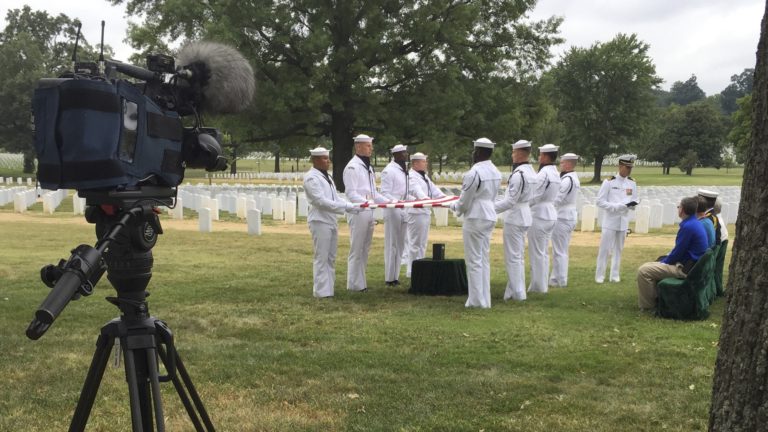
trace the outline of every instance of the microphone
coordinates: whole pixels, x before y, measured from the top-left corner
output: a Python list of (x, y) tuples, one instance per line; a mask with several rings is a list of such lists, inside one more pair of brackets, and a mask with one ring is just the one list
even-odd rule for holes
[(201, 110), (216, 113), (234, 113), (242, 111), (250, 105), (255, 91), (255, 80), (253, 70), (249, 62), (234, 48), (216, 42), (196, 42), (185, 45), (179, 52), (177, 64), (183, 65), (176, 75), (188, 80), (192, 86), (199, 85), (202, 93)]

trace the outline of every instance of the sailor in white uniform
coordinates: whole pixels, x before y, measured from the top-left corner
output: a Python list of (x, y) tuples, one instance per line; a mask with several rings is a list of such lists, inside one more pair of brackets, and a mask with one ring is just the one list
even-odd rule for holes
[(580, 182), (574, 170), (579, 156), (573, 153), (566, 153), (560, 157), (560, 170), (561, 181), (559, 191), (554, 203), (557, 211), (557, 220), (552, 235), (552, 249), (553, 261), (552, 270), (549, 280), (549, 285), (556, 287), (567, 287), (569, 258), (569, 245), (577, 220), (577, 199), (580, 193)]
[[(354, 138), (355, 154), (346, 166), (343, 172), (346, 198), (356, 204), (369, 202), (384, 203), (391, 201), (378, 192), (375, 182), (375, 173), (370, 163), (370, 157), (373, 151), (373, 137), (361, 134)], [(350, 249), (348, 258), (347, 279), (347, 289), (351, 291), (367, 291), (366, 271), (374, 228), (374, 220), (373, 211), (367, 210), (356, 214), (346, 215), (350, 229)]]
[(546, 144), (539, 148), (539, 160), (540, 166), (537, 176), (537, 184), (530, 200), (532, 219), (531, 227), (528, 232), (528, 246), (531, 275), (528, 291), (544, 293), (548, 292), (549, 262), (548, 247), (557, 217), (557, 213), (554, 206), (554, 202), (560, 187), (560, 176), (554, 164), (557, 158), (558, 146), (551, 144)]
[[(408, 256), (406, 277), (411, 277), (412, 261), (425, 257), (431, 218), (431, 210), (427, 208), (407, 208), (406, 212), (407, 230), (407, 244)], [(438, 199), (446, 196), (431, 180), (427, 174), (427, 155), (418, 152), (410, 156), (411, 166), (409, 173), (409, 187), (411, 196), (416, 200), (433, 199)]]
[(313, 167), (305, 174), (303, 183), (306, 196), (310, 206), (307, 221), (312, 236), (314, 249), (313, 266), (313, 297), (324, 298), (334, 296), (335, 273), (335, 263), (338, 241), (338, 230), (337, 215), (345, 212), (354, 213), (361, 212), (360, 208), (340, 198), (332, 178), (328, 172), (330, 165), (329, 150), (320, 147), (310, 150), (311, 160)]
[(529, 161), (531, 149), (531, 143), (526, 140), (520, 140), (513, 144), (512, 157), (513, 171), (508, 180), (507, 191), (503, 198), (495, 202), (495, 212), (500, 214), (506, 211), (503, 230), (504, 254), (508, 279), (504, 295), (504, 300), (514, 300), (521, 301), (526, 299), (525, 270), (524, 265), (525, 243), (525, 235), (531, 225), (532, 220), (530, 207), (528, 202), (536, 185), (537, 177)]
[(596, 202), (597, 206), (604, 210), (601, 225), (601, 238), (596, 267), (595, 280), (598, 284), (604, 282), (606, 266), (609, 253), (613, 254), (609, 278), (610, 282), (620, 282), (620, 267), (621, 255), (629, 224), (629, 211), (634, 210), (638, 202), (638, 193), (636, 183), (630, 176), (635, 159), (635, 155), (624, 155), (619, 158), (618, 174), (604, 180), (598, 193)]
[(490, 159), (495, 143), (486, 138), (479, 138), (473, 142), (474, 146), (473, 158), (474, 164), (470, 170), (464, 174), (460, 198), (450, 204), (450, 208), (458, 216), (463, 216), (463, 231), (464, 254), (467, 266), (468, 286), (469, 292), (465, 307), (491, 308), (490, 283), (490, 240), (497, 218), (494, 208), (494, 202), (498, 193), (501, 180), (501, 174)]
[[(400, 285), (399, 278), (401, 263), (405, 247), (405, 240), (407, 229), (405, 209), (392, 208), (384, 210), (385, 244), (384, 256), (385, 278), (385, 286), (391, 286)], [(392, 159), (388, 165), (384, 168), (381, 174), (381, 194), (392, 201), (407, 201), (412, 200), (409, 190), (409, 173), (406, 167), (408, 156), (407, 147), (399, 143), (391, 149)]]

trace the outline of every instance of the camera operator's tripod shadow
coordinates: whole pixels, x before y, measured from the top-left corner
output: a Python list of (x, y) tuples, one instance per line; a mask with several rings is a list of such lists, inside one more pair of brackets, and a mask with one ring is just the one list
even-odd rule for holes
[[(97, 340), (96, 347), (70, 426), (69, 431), (84, 431), (113, 347), (122, 351), (129, 394), (133, 431), (165, 431), (160, 382), (172, 382), (180, 399), (197, 431), (214, 431), (214, 427), (174, 345), (172, 332), (164, 321), (149, 315), (146, 288), (150, 279), (153, 260), (151, 250), (162, 230), (153, 207), (137, 199), (115, 205), (89, 205), (85, 219), (95, 224), (99, 240), (95, 247), (81, 245), (74, 249), (69, 260), (60, 262), (58, 266), (46, 266), (41, 271), (42, 280), (53, 289), (36, 313), (36, 317), (27, 329), (27, 336), (37, 340), (50, 326), (69, 301), (82, 295), (89, 295), (103, 273), (108, 269), (108, 278), (117, 291), (117, 297), (106, 298), (120, 309), (122, 315), (103, 326)], [(166, 375), (160, 375), (159, 362), (164, 365)]]

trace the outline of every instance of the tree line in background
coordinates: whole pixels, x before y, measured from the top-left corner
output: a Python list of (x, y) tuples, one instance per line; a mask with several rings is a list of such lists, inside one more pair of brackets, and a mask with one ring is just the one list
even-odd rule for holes
[[(552, 142), (583, 156), (594, 168), (594, 181), (599, 181), (604, 156), (633, 151), (645, 160), (660, 162), (667, 175), (674, 166), (691, 175), (696, 166), (729, 167), (744, 161), (752, 120), (750, 97), (753, 84), (753, 68), (732, 76), (730, 85), (717, 95), (706, 96), (694, 76), (663, 91), (647, 45), (634, 34), (618, 34), (613, 40), (570, 49), (555, 62), (549, 50), (564, 41), (559, 37), (560, 16), (534, 22), (526, 17), (536, 0), (503, 0), (489, 3), (461, 0), (399, 1), (380, 0), (322, 3), (306, 0), (283, 2), (192, 2), (108, 0), (145, 20), (129, 26), (129, 42), (137, 53), (129, 60), (140, 65), (148, 52), (171, 52), (169, 41), (210, 39), (234, 46), (253, 62), (259, 84), (252, 108), (238, 115), (206, 118), (206, 122), (227, 132), (225, 144), (240, 154), (266, 150), (276, 155), (275, 171), (279, 171), (279, 159), (305, 157), (309, 148), (320, 145), (333, 148), (334, 178), (342, 188), (341, 171), (352, 154), (352, 137), (359, 132), (375, 136), (377, 155), (388, 158), (388, 148), (399, 142), (429, 154), (433, 163), (469, 164), (472, 138), (486, 136), (504, 145), (524, 137), (540, 144)], [(77, 21), (64, 15), (54, 16), (26, 7), (9, 11), (0, 38), (0, 136), (0, 149), (25, 154), (25, 172), (34, 170), (30, 99), (38, 78), (55, 76), (69, 67)], [(510, 165), (511, 146), (500, 145), (493, 156), (497, 165)], [(80, 58), (96, 58), (95, 47), (81, 40)]]

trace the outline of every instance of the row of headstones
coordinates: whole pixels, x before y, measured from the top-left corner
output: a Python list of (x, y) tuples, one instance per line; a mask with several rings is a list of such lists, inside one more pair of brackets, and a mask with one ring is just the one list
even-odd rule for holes
[(42, 201), (43, 205), (43, 214), (53, 214), (58, 207), (61, 203), (68, 195), (68, 190), (64, 189), (60, 189), (55, 191), (49, 191), (41, 190)]
[(26, 183), (27, 186), (33, 186), (36, 181), (32, 178), (28, 177), (26, 178), (18, 177), (14, 179), (13, 177), (5, 177), (0, 176), (0, 184), (13, 185), (13, 184), (22, 185)]
[[(17, 194), (22, 193), (26, 193), (29, 189), (25, 187), (12, 187), (8, 188), (0, 188), (0, 206), (6, 205), (14, 201)], [(26, 210), (28, 206), (23, 209)]]
[(15, 189), (12, 194), (12, 198), (14, 205), (14, 212), (21, 213), (25, 213), (29, 207), (35, 204), (37, 200), (37, 194), (35, 189), (30, 189), (21, 187), (23, 188), (13, 188)]

